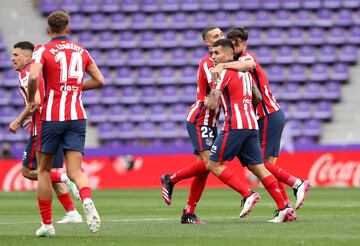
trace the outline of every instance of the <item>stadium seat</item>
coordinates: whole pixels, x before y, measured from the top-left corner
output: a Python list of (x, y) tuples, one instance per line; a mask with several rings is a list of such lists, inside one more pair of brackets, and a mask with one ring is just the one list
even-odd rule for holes
[(317, 58), (316, 53), (316, 51), (314, 47), (312, 46), (308, 46), (304, 45), (306, 46), (301, 46), (299, 49), (297, 58), (297, 62), (307, 64), (311, 64), (315, 63)]
[[(240, 9), (240, 1), (236, 0), (228, 0), (226, 1), (222, 1), (222, 5), (221, 6), (223, 10), (227, 10), (232, 11), (235, 9)], [(246, 26), (248, 25), (243, 24)]]
[(186, 85), (182, 87), (182, 94), (181, 98), (182, 102), (189, 103), (191, 103), (195, 101), (197, 92), (197, 87), (194, 85)]
[(41, 0), (40, 3), (40, 11), (45, 15), (49, 14), (54, 11), (58, 9), (59, 7), (58, 2), (55, 0)]
[(290, 27), (286, 33), (287, 38), (286, 39), (286, 43), (289, 45), (299, 45), (304, 43), (303, 29), (296, 27)]
[(89, 51), (89, 52), (92, 58), (96, 63), (98, 66), (102, 66), (106, 65), (106, 59), (105, 61), (104, 56), (102, 52), (98, 50), (93, 50)]
[(169, 64), (173, 66), (183, 66), (188, 64), (188, 59), (186, 50), (182, 48), (178, 48), (170, 51), (170, 57)]
[[(153, 104), (155, 105), (151, 105), (149, 109), (150, 110), (149, 115), (149, 119), (150, 121), (159, 122), (167, 121), (169, 117), (168, 116), (167, 111), (167, 107), (166, 107), (162, 104)], [(171, 118), (173, 118), (172, 115)]]
[[(173, 103), (178, 102), (180, 98), (179, 99), (178, 91), (177, 87), (173, 86), (164, 86), (161, 91), (161, 94), (159, 100), (164, 103)], [(181, 99), (183, 99), (182, 97)]]
[(104, 140), (112, 139), (116, 139), (118, 136), (118, 128), (115, 124), (108, 122), (102, 122), (104, 123), (99, 123), (98, 126), (97, 125), (99, 139)]
[(118, 40), (117, 42), (116, 37), (112, 31), (100, 31), (98, 35), (98, 42), (97, 47), (101, 49), (105, 49), (114, 48), (118, 45)]
[(141, 66), (145, 65), (145, 55), (143, 51), (138, 49), (133, 49), (135, 50), (130, 50), (128, 53), (128, 65), (133, 66)]
[(273, 84), (273, 82), (270, 86), (272, 92), (276, 99), (279, 100), (283, 99), (282, 96), (283, 95), (282, 91), (282, 87), (278, 84)]
[(253, 0), (251, 1), (243, 1), (241, 5), (241, 8), (247, 10), (256, 10), (260, 9), (261, 5), (259, 0)]
[(105, 104), (117, 104), (119, 102), (119, 98), (118, 91), (112, 86), (107, 86), (103, 88), (102, 89), (100, 93), (101, 93), (101, 102)]
[(292, 104), (289, 103), (284, 101), (283, 103), (283, 101), (279, 102), (278, 100), (278, 102), (280, 105), (281, 109), (284, 113), (285, 114), (285, 118), (288, 120), (292, 118), (292, 114), (290, 105)]
[(286, 10), (278, 10), (277, 12), (276, 10), (273, 21), (274, 26), (279, 27), (288, 27), (292, 26), (292, 15), (290, 11)]
[[(110, 49), (112, 50), (108, 50), (105, 52), (104, 65), (112, 67), (117, 67), (125, 65), (126, 62), (125, 57), (123, 52), (122, 52), (118, 49)], [(95, 60), (96, 62), (98, 61), (96, 60)]]
[(263, 42), (268, 45), (279, 45), (283, 43), (284, 41), (283, 36), (282, 38), (282, 33), (281, 29), (277, 28), (268, 28), (266, 32), (265, 39)]
[(348, 0), (346, 1), (341, 1), (343, 7), (349, 8), (353, 8), (355, 9), (360, 7), (360, 2), (357, 0)]
[(83, 92), (82, 93), (82, 100), (85, 105), (95, 105), (99, 103), (100, 102), (100, 98), (97, 90), (88, 90)]
[(321, 121), (316, 119), (309, 119), (311, 120), (306, 120), (302, 126), (302, 133), (304, 136), (317, 137), (321, 135)]
[(321, 8), (321, 0), (302, 0), (302, 7), (308, 9), (317, 9)]
[(332, 63), (336, 61), (337, 57), (336, 52), (336, 46), (324, 45), (320, 47), (319, 53), (317, 58), (319, 62), (326, 63)]
[(319, 83), (313, 83), (309, 82), (311, 83), (306, 83), (303, 88), (302, 98), (306, 100), (315, 100), (319, 99), (321, 90), (321, 87)]
[(341, 26), (345, 27), (350, 26), (353, 24), (353, 18), (352, 11), (351, 11), (347, 9), (340, 9), (337, 13), (335, 23), (337, 26)]
[(89, 22), (88, 29), (95, 31), (106, 30), (108, 27), (108, 21), (106, 16), (102, 14), (98, 13), (97, 14), (93, 14), (89, 16)]
[(167, 64), (168, 63), (168, 59), (166, 54), (164, 50), (162, 49), (150, 49), (148, 53), (148, 60), (147, 64), (150, 66), (163, 66)]
[(194, 65), (198, 65), (199, 61), (207, 54), (208, 54), (208, 50), (204, 48), (196, 48), (192, 50), (191, 55), (190, 64)]
[(146, 67), (142, 67), (138, 69), (137, 70), (135, 81), (138, 85), (151, 85), (155, 84), (154, 71), (152, 68)]
[(325, 27), (329, 27), (333, 25), (333, 15), (331, 10), (325, 9), (320, 9), (318, 10), (317, 10), (315, 22), (318, 25), (316, 26)]
[(86, 17), (82, 14), (72, 14), (71, 17), (71, 30), (75, 31), (86, 30), (88, 27), (88, 21)]
[(315, 144), (316, 143), (313, 137), (305, 136), (301, 136), (297, 138), (295, 138), (295, 146), (310, 146)]
[(111, 13), (109, 24), (109, 29), (114, 30), (125, 30), (129, 28), (129, 24), (126, 17), (127, 16), (122, 13), (113, 13), (112, 15)]
[(164, 121), (166, 122), (161, 122), (159, 126), (159, 137), (164, 138), (174, 138), (178, 137), (177, 126), (174, 122), (168, 121)]
[[(272, 25), (272, 16), (270, 12), (268, 11), (260, 10), (255, 12), (255, 17), (254, 15), (255, 20), (253, 24), (253, 26), (258, 27), (269, 27), (267, 26)], [(252, 2), (251, 0), (250, 2)]]
[[(312, 27), (314, 23), (313, 20), (313, 16), (311, 11), (307, 10), (303, 10), (299, 9), (301, 10), (295, 12), (295, 16), (293, 24), (300, 27)], [(287, 1), (284, 1), (283, 4), (284, 6)]]
[(292, 9), (292, 10), (296, 9), (300, 9), (301, 5), (301, 0), (289, 0), (285, 1), (282, 1), (282, 7), (286, 9)]
[[(3, 106), (8, 105), (10, 101), (9, 95), (9, 91), (2, 88), (0, 88), (0, 107)], [(17, 96), (20, 97), (20, 94)]]
[(158, 130), (156, 124), (155, 124), (152, 122), (141, 122), (138, 127), (137, 136), (137, 137), (142, 138), (154, 138), (158, 137)]
[(179, 12), (172, 15), (171, 16), (170, 21), (170, 25), (173, 29), (177, 30), (178, 29), (187, 29), (190, 25), (190, 20), (187, 15), (183, 12)]
[(140, 37), (139, 39), (141, 43), (141, 47), (144, 48), (153, 48), (158, 47), (158, 42), (157, 37), (155, 33), (156, 32), (150, 31), (145, 31), (140, 33)]
[(177, 83), (176, 70), (172, 67), (163, 67), (165, 68), (160, 68), (159, 73), (159, 75), (157, 81), (158, 84), (175, 84)]
[(349, 65), (344, 63), (337, 63), (332, 66), (331, 71), (330, 77), (332, 80), (343, 81), (348, 81), (349, 77)]
[(170, 110), (170, 118), (174, 121), (185, 121), (188, 111), (188, 107), (186, 105), (177, 103), (178, 104), (175, 104), (171, 105)]
[(180, 6), (181, 10), (186, 11), (199, 11), (200, 9), (200, 1), (188, 0), (182, 0)]
[(261, 64), (270, 64), (274, 62), (274, 60), (272, 54), (272, 49), (266, 46), (262, 46), (257, 49), (256, 50), (256, 57)]
[(176, 12), (180, 9), (180, 5), (178, 0), (163, 0), (160, 2), (162, 2), (161, 6), (161, 10), (165, 12)]
[(120, 10), (126, 12), (132, 13), (137, 12), (140, 10), (140, 6), (139, 5), (138, 0), (122, 0), (120, 3)]
[[(240, 26), (253, 27), (254, 25), (254, 21), (253, 21), (251, 16), (248, 12), (239, 10), (241, 11), (236, 11), (234, 15), (234, 19), (232, 25), (233, 26)], [(227, 2), (226, 0), (225, 2)], [(251, 32), (250, 33), (251, 35)]]
[(91, 49), (96, 47), (97, 45), (97, 43), (96, 38), (95, 38), (93, 33), (89, 31), (81, 31), (83, 32), (79, 32), (78, 38), (78, 42), (82, 44), (83, 44), (86, 49)]
[(256, 46), (264, 43), (263, 42), (263, 41), (260, 29), (251, 29), (249, 33), (249, 35), (248, 39), (251, 46)]
[(100, 7), (100, 11), (107, 13), (115, 13), (119, 11), (119, 5), (117, 1), (115, 0), (101, 0), (101, 2), (99, 6)]
[[(281, 83), (285, 81), (285, 73), (283, 67), (279, 65), (270, 65), (268, 68), (266, 73), (270, 82), (279, 82)], [(261, 61), (260, 62), (261, 64)]]
[[(218, 11), (220, 8), (220, 1), (216, 0), (205, 0), (207, 1), (202, 1), (201, 4), (201, 10), (210, 11)], [(221, 26), (220, 24), (219, 26)], [(216, 15), (216, 12), (215, 13)]]
[(123, 122), (118, 125), (118, 136), (116, 136), (120, 139), (134, 139), (136, 136), (136, 129), (134, 125), (134, 124), (127, 122)]
[(302, 97), (301, 96), (298, 84), (292, 83), (288, 83), (283, 86), (282, 98), (281, 96), (281, 98), (285, 100), (298, 100)]
[(136, 48), (139, 42), (138, 41), (137, 37), (134, 32), (130, 31), (121, 31), (119, 35), (119, 47), (122, 48)]
[(179, 77), (180, 83), (185, 84), (195, 84), (197, 80), (197, 70), (195, 67), (191, 66), (185, 66), (180, 69), (180, 75)]
[(131, 28), (134, 30), (144, 30), (148, 29), (148, 25), (147, 16), (144, 14), (140, 12), (139, 12), (132, 14), (130, 17)]
[(11, 57), (7, 51), (0, 51), (0, 69), (9, 68), (13, 67), (12, 66)]
[(173, 48), (178, 46), (177, 33), (174, 31), (169, 31), (171, 30), (163, 32), (160, 35), (160, 47), (167, 48)]
[(149, 104), (158, 103), (160, 98), (159, 97), (157, 89), (153, 86), (145, 86), (147, 87), (142, 87), (141, 92), (141, 102), (147, 104)]
[(6, 87), (18, 87), (19, 85), (19, 77), (18, 73), (14, 70), (6, 70), (3, 74), (2, 81), (2, 85)]
[(150, 20), (152, 29), (161, 29), (166, 30), (170, 28), (169, 20), (168, 19), (167, 15), (166, 15), (162, 13), (157, 13), (153, 15), (152, 15)]
[(150, 13), (158, 12), (160, 9), (160, 8), (159, 4), (157, 0), (143, 0), (141, 4), (141, 9), (143, 12)]
[[(350, 28), (348, 32), (347, 39), (347, 43), (352, 44), (354, 44), (359, 45), (360, 43), (360, 26), (354, 26), (350, 27)], [(360, 24), (356, 24), (359, 25), (360, 25)], [(360, 11), (359, 12), (360, 14)]]
[(340, 83), (338, 82), (327, 82), (326, 84), (325, 82), (323, 89), (322, 98), (325, 99), (330, 100), (337, 101), (340, 99), (341, 95), (341, 90)]
[(307, 119), (311, 118), (312, 113), (311, 108), (311, 103), (304, 101), (300, 101), (295, 104), (295, 110), (293, 116), (293, 118), (298, 119)]
[(195, 47), (201, 45), (202, 43), (201, 35), (197, 31), (193, 30), (187, 30), (183, 32), (182, 33), (180, 45), (184, 47)]
[(108, 120), (107, 113), (106, 115), (105, 107), (101, 105), (96, 105), (92, 106), (89, 106), (87, 109), (89, 122), (93, 123), (94, 124), (105, 122)]
[(294, 65), (290, 65), (288, 69), (288, 75), (287, 80), (291, 82), (303, 82), (307, 80), (307, 74), (305, 66), (300, 64), (292, 64)]
[(120, 90), (120, 95), (119, 99), (122, 104), (135, 104), (139, 102), (139, 97), (136, 88), (129, 86), (125, 86), (127, 87), (122, 87)]
[(346, 36), (343, 28), (339, 27), (333, 27), (332, 29), (331, 27), (327, 33), (327, 43), (330, 44), (339, 45), (343, 44), (346, 40)]
[(230, 16), (227, 12), (221, 11), (216, 11), (212, 16), (212, 22), (211, 20), (212, 25), (218, 26), (219, 27), (223, 29), (223, 28), (227, 28), (230, 27), (231, 23), (231, 14)]
[(62, 0), (59, 4), (59, 9), (61, 9), (71, 13), (74, 13), (79, 11), (79, 6), (77, 2), (73, 0)]
[(325, 36), (324, 29), (323, 29), (319, 27), (312, 27), (308, 29), (307, 36), (306, 43), (310, 45), (321, 45), (325, 43)]
[(147, 112), (147, 110), (144, 105), (140, 104), (135, 104), (137, 105), (131, 105), (131, 107), (129, 107), (129, 117), (128, 119), (133, 122), (142, 122), (147, 121), (148, 117)]
[(15, 89), (11, 89), (10, 94), (10, 99), (11, 105), (15, 106), (19, 106), (21, 107), (25, 105), (24, 99), (20, 96), (20, 93), (18, 88), (13, 88)]
[[(198, 28), (202, 29), (207, 26), (208, 26), (210, 22), (209, 19), (209, 15), (207, 13), (203, 12), (195, 12), (192, 16), (192, 21), (190, 27), (194, 28)], [(193, 3), (193, 0), (189, 0), (192, 1)]]
[(317, 82), (324, 81), (328, 80), (329, 79), (328, 68), (326, 65), (322, 64), (316, 64), (312, 66), (310, 70), (311, 70), (310, 74), (309, 75), (309, 80)]
[(293, 52), (293, 48), (292, 48), (289, 46), (281, 46), (276, 50), (275, 61), (279, 64), (291, 64), (295, 62), (295, 55)]
[(358, 50), (356, 46), (352, 45), (345, 45), (341, 47), (338, 54), (338, 61), (343, 62), (351, 63), (355, 63), (357, 61), (358, 57)]
[(128, 85), (133, 85), (135, 81), (132, 71), (129, 67), (120, 67), (115, 70), (115, 75), (114, 84), (117, 85), (123, 85), (121, 86)]
[(341, 0), (326, 0), (328, 1), (323, 1), (323, 7), (325, 8), (332, 9), (336, 9), (341, 7)]
[(80, 5), (79, 3), (80, 8), (80, 12), (87, 13), (95, 13), (99, 11), (99, 6), (97, 0), (81, 0)]
[(315, 109), (313, 113), (313, 117), (316, 119), (323, 120), (330, 120), (332, 117), (332, 106), (330, 102), (328, 101), (321, 101), (315, 104)]
[(301, 136), (302, 134), (302, 125), (300, 121), (298, 120), (290, 120), (285, 124), (289, 125), (290, 131), (289, 131), (293, 137)]
[(281, 0), (268, 0), (261, 3), (262, 4), (262, 8), (269, 10), (276, 10), (280, 9), (281, 4)]

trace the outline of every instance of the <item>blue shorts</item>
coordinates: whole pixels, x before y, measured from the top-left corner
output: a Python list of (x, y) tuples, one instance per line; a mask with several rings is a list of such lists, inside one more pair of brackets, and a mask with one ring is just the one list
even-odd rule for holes
[(235, 156), (239, 159), (243, 166), (247, 166), (249, 164), (262, 164), (263, 162), (261, 152), (259, 137), (259, 130), (239, 129), (237, 130), (221, 131), (219, 135), (216, 139), (211, 150), (210, 155), (210, 160), (217, 162), (231, 161)]
[(86, 132), (86, 120), (73, 120), (71, 121), (44, 121), (40, 122), (38, 137), (38, 142), (37, 149), (41, 152), (50, 154), (54, 154), (62, 143), (63, 151), (70, 150), (76, 151), (84, 153), (85, 138)]
[(281, 137), (285, 124), (285, 116), (282, 109), (263, 117), (258, 120), (260, 138), (262, 153), (264, 159), (271, 156), (278, 157), (280, 150)]
[[(36, 137), (34, 136), (29, 139), (26, 145), (25, 150), (23, 154), (23, 158), (22, 165), (30, 169), (37, 169), (36, 148)], [(54, 160), (52, 167), (53, 168), (62, 168), (63, 166), (64, 157), (64, 153), (61, 145), (59, 147), (55, 155)]]
[(199, 154), (200, 152), (207, 151), (211, 150), (211, 146), (212, 146), (217, 136), (217, 127), (212, 127), (203, 125), (197, 126), (196, 124), (192, 124), (188, 122), (186, 122), (187, 130), (191, 141), (194, 148), (194, 154)]

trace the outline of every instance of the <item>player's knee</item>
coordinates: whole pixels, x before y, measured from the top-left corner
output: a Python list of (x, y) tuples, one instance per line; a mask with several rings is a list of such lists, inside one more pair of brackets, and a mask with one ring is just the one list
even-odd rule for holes
[(22, 173), (23, 177), (30, 180), (34, 180), (33, 176), (31, 172), (31, 169), (24, 167), (22, 169)]

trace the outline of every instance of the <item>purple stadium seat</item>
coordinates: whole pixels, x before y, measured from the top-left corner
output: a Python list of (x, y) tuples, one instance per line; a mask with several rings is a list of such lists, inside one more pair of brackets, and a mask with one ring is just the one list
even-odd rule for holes
[(294, 63), (295, 59), (295, 54), (293, 53), (293, 49), (289, 46), (281, 46), (276, 50), (275, 61), (278, 63), (283, 64), (287, 64)]
[(81, 0), (81, 2), (79, 4), (80, 8), (80, 12), (87, 13), (95, 13), (99, 11), (99, 6), (97, 1), (95, 0)]
[(292, 15), (290, 11), (286, 10), (278, 10), (277, 12), (276, 10), (273, 21), (274, 26), (281, 27), (290, 27), (292, 24)]
[(266, 39), (264, 41), (266, 44), (271, 45), (279, 45), (284, 43), (284, 40), (282, 36), (282, 32), (281, 29), (277, 28), (268, 28), (266, 32)]
[(146, 121), (148, 117), (147, 115), (147, 111), (143, 104), (137, 104), (135, 105), (131, 105), (129, 108), (129, 120), (135, 122), (142, 122)]
[(341, 95), (341, 87), (339, 82), (332, 81), (334, 82), (328, 82), (324, 84), (323, 89), (322, 98), (325, 99), (330, 100), (337, 101), (340, 99)]
[(325, 43), (325, 36), (324, 29), (323, 29), (319, 27), (310, 27), (308, 31), (308, 36), (306, 40), (306, 43), (312, 45), (321, 45)]
[(273, 63), (274, 60), (272, 56), (272, 52), (271, 48), (265, 46), (261, 46), (257, 49), (256, 50), (256, 56), (260, 64), (269, 64)]
[(336, 63), (338, 64), (334, 64), (331, 69), (331, 73), (330, 77), (332, 80), (343, 81), (348, 81), (349, 79), (349, 65), (345, 63)]
[(181, 5), (181, 10), (186, 11), (199, 11), (200, 9), (200, 1), (186, 0), (182, 0)]
[(321, 9), (317, 11), (315, 22), (317, 26), (325, 27), (329, 27), (333, 25), (333, 18), (332, 11), (327, 9)]
[(84, 104), (89, 105), (95, 105), (99, 103), (100, 101), (100, 99), (99, 94), (97, 90), (87, 90), (82, 92), (82, 100)]
[(319, 62), (326, 63), (330, 63), (335, 62), (336, 58), (337, 60), (336, 51), (336, 46), (325, 45), (320, 47), (318, 58), (317, 58)]
[(19, 85), (19, 77), (18, 73), (14, 70), (7, 70), (3, 72), (2, 85), (6, 87), (18, 87)]
[(223, 10), (228, 10), (233, 11), (235, 9), (240, 9), (240, 1), (236, 0), (228, 0), (226, 1), (222, 1), (222, 6), (221, 6)]
[(92, 58), (96, 63), (97, 65), (101, 67), (101, 66), (105, 65), (105, 63), (104, 56), (102, 52), (98, 50), (92, 50), (91, 49), (90, 54)]
[(148, 65), (153, 66), (163, 66), (167, 64), (168, 62), (168, 60), (165, 51), (162, 49), (153, 49), (149, 51)]
[(118, 0), (101, 0), (100, 6), (100, 10), (103, 12), (108, 13), (115, 13), (119, 11), (119, 5), (117, 1)]
[(137, 12), (140, 10), (140, 6), (139, 5), (138, 0), (122, 0), (120, 4), (120, 10), (124, 12), (128, 12), (132, 13)]
[(289, 125), (290, 131), (288, 132), (290, 132), (292, 136), (297, 137), (295, 136), (300, 136), (302, 133), (302, 125), (300, 121), (298, 120), (290, 120), (285, 124)]
[(177, 83), (176, 72), (174, 68), (172, 67), (164, 67), (159, 69), (159, 75), (157, 81), (158, 84), (175, 84)]
[(302, 4), (303, 8), (308, 9), (317, 9), (321, 8), (321, 0), (302, 0)]
[(41, 0), (40, 5), (40, 9), (42, 13), (46, 15), (49, 14), (54, 11), (58, 9), (59, 7), (59, 6), (56, 0)]
[(338, 26), (351, 26), (353, 23), (352, 11), (351, 11), (347, 9), (341, 9), (337, 12), (335, 24)]
[(251, 1), (243, 1), (241, 7), (242, 9), (249, 10), (256, 10), (261, 9), (261, 5), (259, 0), (253, 0)]
[(12, 66), (13, 66), (11, 61), (11, 57), (7, 51), (0, 51), (0, 69), (7, 68), (12, 68)]
[[(206, 1), (202, 1), (201, 5), (201, 9), (207, 11), (216, 11), (214, 10), (218, 11), (220, 8), (220, 2), (217, 0), (208, 0)], [(220, 24), (219, 26), (221, 26)]]
[(62, 0), (59, 5), (59, 9), (66, 10), (64, 11), (70, 12), (72, 13), (80, 11), (79, 10), (79, 6), (77, 2), (72, 0)]
[(178, 12), (173, 15), (171, 15), (170, 24), (171, 27), (176, 30), (177, 29), (187, 29), (190, 25), (190, 20), (186, 14), (182, 12)]
[(301, 0), (285, 0), (287, 1), (282, 1), (282, 7), (286, 9), (300, 9), (301, 5)]
[(304, 43), (303, 30), (303, 29), (295, 27), (292, 27), (288, 29), (287, 34), (286, 43), (292, 45), (299, 45)]
[(232, 25), (233, 26), (243, 26), (250, 27), (254, 26), (254, 22), (251, 17), (251, 16), (248, 12), (239, 10), (241, 11), (236, 11), (234, 14), (234, 19)]
[(88, 21), (86, 17), (83, 16), (85, 15), (79, 14), (72, 14), (71, 17), (71, 29), (74, 31), (84, 30), (87, 29), (88, 25), (87, 21)]
[(159, 122), (165, 121), (168, 120), (167, 108), (162, 104), (153, 104), (155, 105), (151, 105), (149, 109), (150, 110), (149, 119), (150, 121)]
[(203, 57), (207, 54), (208, 54), (208, 50), (204, 48), (197, 48), (192, 50), (191, 55), (190, 64), (194, 65), (198, 65), (199, 62), (202, 58)]
[(108, 66), (115, 67), (122, 66), (126, 63), (125, 60), (124, 53), (122, 52), (118, 49), (110, 49), (112, 50), (108, 50), (105, 54), (104, 64)]
[(159, 101), (159, 97), (158, 92), (156, 88), (157, 87), (151, 86), (145, 86), (147, 87), (142, 87), (141, 92), (141, 102), (144, 103), (148, 104), (157, 103)]
[(341, 7), (341, 0), (325, 0), (327, 1), (323, 1), (323, 6), (324, 8), (333, 9), (337, 9)]
[(120, 67), (115, 70), (115, 78), (114, 83), (117, 85), (133, 85), (135, 81), (132, 70), (128, 67)]
[[(295, 12), (295, 17), (293, 23), (294, 24), (297, 26), (305, 27), (309, 27), (313, 26), (313, 15), (311, 11), (307, 10), (299, 10)], [(286, 2), (285, 0), (284, 4)]]
[(185, 50), (186, 49), (179, 48), (175, 48), (177, 49), (172, 49), (170, 52), (170, 59), (169, 64), (173, 66), (180, 66), (187, 65), (188, 61), (187, 54)]
[(222, 11), (216, 11), (212, 16), (212, 22), (213, 24), (222, 28), (226, 28), (230, 27), (231, 23), (230, 15), (226, 12)]
[(89, 16), (89, 23), (88, 28), (91, 30), (99, 31), (102, 30), (106, 30), (108, 26), (108, 22), (106, 17), (104, 14), (96, 13), (98, 14), (93, 14)]
[(342, 62), (354, 63), (356, 62), (358, 58), (358, 54), (357, 47), (353, 45), (345, 45), (340, 48), (339, 53), (338, 60)]
[(275, 10), (280, 9), (281, 4), (281, 0), (269, 0), (262, 2), (262, 8), (269, 10)]
[(126, 16), (122, 13), (113, 13), (110, 17), (109, 29), (114, 30), (126, 30), (129, 26)]
[(170, 48), (177, 47), (178, 45), (177, 37), (177, 33), (174, 31), (169, 31), (162, 32), (160, 36), (160, 47), (166, 48)]
[(293, 116), (296, 119), (307, 119), (311, 118), (312, 113), (311, 108), (311, 103), (303, 101), (300, 101), (295, 104), (295, 110)]
[(119, 99), (122, 104), (134, 104), (139, 102), (139, 97), (136, 88), (131, 86), (125, 86), (127, 87), (122, 87), (120, 90), (120, 95)]
[(119, 131), (118, 136), (119, 139), (132, 139), (136, 137), (136, 131), (135, 127), (133, 123), (125, 122), (121, 123), (118, 126)]
[(179, 79), (182, 84), (196, 84), (197, 78), (197, 68), (196, 68), (192, 66), (181, 67)]
[(280, 100), (283, 99), (282, 94), (283, 96), (282, 87), (277, 84), (271, 84), (271, 90), (273, 94), (274, 96), (275, 94), (276, 99)]
[(144, 30), (148, 29), (148, 25), (147, 16), (145, 14), (141, 13), (135, 13), (130, 16), (130, 18), (131, 28), (135, 30)]
[(260, 29), (251, 29), (249, 33), (249, 37), (248, 39), (250, 44), (251, 42), (251, 46), (263, 45), (264, 43), (264, 42), (262, 38)]
[[(10, 101), (9, 94), (9, 92), (7, 90), (0, 88), (0, 104), (1, 106), (8, 105)], [(17, 96), (20, 97), (20, 95)]]
[(87, 112), (89, 116), (89, 121), (94, 124), (95, 122), (95, 124), (107, 121), (107, 116), (106, 111), (104, 106), (100, 105), (95, 105), (87, 108)]
[(311, 120), (307, 120), (303, 123), (302, 130), (302, 134), (305, 136), (310, 136), (317, 137), (321, 135), (321, 121), (316, 119), (309, 119)]
[(258, 27), (268, 27), (272, 22), (272, 17), (270, 12), (268, 11), (260, 10), (255, 12), (255, 17), (254, 17), (256, 21), (253, 24), (253, 26)]
[(146, 67), (142, 67), (142, 68), (135, 70), (137, 71), (136, 75), (136, 79), (135, 80), (137, 84), (142, 85), (153, 85), (155, 82), (154, 75), (154, 71), (152, 68)]
[(93, 33), (89, 31), (82, 31), (81, 33), (80, 31), (78, 38), (78, 42), (84, 45), (85, 48), (89, 49), (93, 48), (97, 46), (97, 42), (95, 37)]
[(280, 105), (282, 111), (284, 112), (285, 116), (286, 119), (290, 119), (292, 118), (292, 114), (291, 110), (290, 103), (286, 102), (281, 102)]
[(189, 103), (191, 103), (195, 101), (197, 92), (197, 89), (195, 85), (187, 85), (183, 87), (181, 93), (182, 94), (181, 98), (182, 102)]
[(329, 79), (328, 68), (326, 65), (322, 64), (316, 64), (311, 67), (311, 71), (309, 76), (309, 80), (318, 82), (323, 81), (325, 81)]
[(138, 43), (138, 41), (137, 37), (134, 32), (130, 31), (121, 31), (119, 35), (119, 47), (122, 48), (133, 48), (137, 47)]
[[(354, 26), (350, 27), (350, 28), (348, 32), (347, 39), (347, 43), (352, 44), (354, 44), (359, 45), (360, 43), (360, 26)], [(359, 23), (358, 25), (360, 25)], [(359, 12), (360, 14), (360, 11)]]
[(25, 105), (24, 102), (23, 98), (20, 96), (19, 89), (17, 88), (13, 88), (15, 89), (10, 90), (10, 104), (16, 106), (23, 106)]
[(181, 38), (182, 36), (180, 44), (184, 47), (193, 47), (201, 45), (203, 41), (202, 42), (201, 36), (197, 31), (193, 30), (187, 30), (183, 32)]
[(141, 138), (154, 138), (158, 136), (158, 130), (156, 124), (155, 124), (152, 122), (141, 122), (138, 127), (138, 129), (137, 136)]
[(116, 139), (118, 137), (119, 131), (118, 133), (118, 128), (115, 124), (108, 122), (103, 122), (105, 123), (101, 123), (97, 125), (99, 139), (104, 140), (112, 139)]
[(161, 9), (162, 11), (167, 12), (174, 12), (178, 11), (180, 7), (179, 6), (179, 1), (177, 0), (163, 0), (162, 2)]
[[(203, 12), (197, 12), (192, 15), (192, 20), (191, 27), (194, 28), (204, 28), (204, 27), (209, 25), (209, 15), (207, 13)], [(193, 3), (193, 0), (189, 0), (192, 1)]]
[(340, 1), (342, 2), (342, 6), (346, 8), (353, 8), (355, 9), (360, 7), (360, 2), (357, 0), (349, 0), (345, 1)]
[(307, 80), (307, 76), (305, 66), (300, 64), (292, 64), (294, 65), (290, 65), (288, 71), (288, 76), (287, 80), (291, 82), (303, 82)]
[[(283, 66), (277, 65), (270, 65), (268, 68), (266, 73), (270, 82), (284, 82), (285, 78), (285, 75)], [(261, 61), (260, 62), (261, 64)]]
[(141, 47), (144, 48), (153, 48), (158, 47), (158, 43), (156, 33), (152, 31), (145, 31), (140, 33)]
[(161, 122), (159, 126), (159, 133), (160, 137), (165, 138), (175, 138), (179, 136), (179, 135), (177, 131), (177, 126), (174, 122), (168, 121), (166, 122)]
[(116, 38), (113, 32), (109, 31), (103, 31), (98, 34), (98, 42), (97, 47), (103, 49), (111, 48), (115, 48), (116, 47), (118, 42), (117, 43)]
[(157, 13), (151, 16), (151, 25), (152, 29), (169, 29), (170, 25), (169, 24), (168, 17), (163, 13)]
[(184, 121), (186, 118), (188, 111), (188, 107), (186, 105), (182, 104), (173, 104), (170, 109), (170, 118), (174, 121)]
[(313, 137), (305, 136), (301, 136), (295, 139), (295, 146), (308, 146), (315, 145), (316, 143)]
[(107, 80), (107, 84), (111, 84), (113, 81), (112, 74), (110, 69), (106, 67), (102, 67), (101, 70), (102, 73), (105, 79), (106, 82)]
[(141, 8), (143, 12), (150, 13), (158, 12), (160, 10), (160, 6), (158, 2), (158, 0), (143, 0), (142, 3), (142, 4)]
[(332, 44), (333, 44), (337, 45), (342, 44), (346, 41), (345, 37), (345, 33), (343, 28), (339, 27), (334, 27), (330, 29), (329, 30), (327, 34), (327, 43)]
[(315, 109), (313, 115), (313, 116), (315, 119), (324, 120), (330, 120), (332, 117), (332, 106), (331, 102), (327, 101), (321, 101), (315, 104)]
[(135, 50), (130, 50), (128, 53), (128, 65), (133, 66), (141, 66), (145, 65), (145, 55), (143, 51), (138, 49), (133, 49)]
[(315, 63), (316, 59), (317, 59), (316, 52), (315, 48), (312, 46), (301, 46), (299, 49), (298, 55), (297, 57), (297, 61), (300, 63), (310, 64)]
[(179, 101), (178, 88), (175, 86), (166, 86), (162, 87), (160, 98), (159, 98), (161, 102), (166, 103), (174, 103)]
[(306, 83), (304, 86), (302, 96), (303, 99), (309, 100), (313, 100), (320, 99), (318, 98), (322, 96), (320, 94), (321, 90), (321, 87), (319, 83)]
[(117, 90), (113, 87), (111, 86), (107, 86), (104, 88), (102, 88), (101, 93), (101, 102), (105, 104), (115, 104), (119, 102), (119, 98)]
[(299, 87), (298, 84), (292, 83), (288, 83), (283, 86), (283, 88), (282, 99), (289, 100), (299, 100), (301, 96), (299, 91)]

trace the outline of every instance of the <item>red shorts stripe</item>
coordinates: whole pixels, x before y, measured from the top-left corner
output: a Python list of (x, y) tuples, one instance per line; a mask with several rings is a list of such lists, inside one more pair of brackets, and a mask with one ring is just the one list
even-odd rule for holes
[(219, 155), (219, 160), (221, 163), (223, 159), (223, 155), (226, 145), (229, 133), (229, 131), (226, 131), (224, 135), (224, 141), (223, 139), (222, 144)]
[(199, 145), (200, 151), (201, 153), (203, 150), (203, 146), (202, 142), (201, 133), (200, 126), (196, 126), (196, 131)]
[(41, 121), (40, 119), (37, 123), (37, 133), (36, 140), (37, 150), (40, 151), (41, 149), (41, 143), (42, 127)]
[(33, 143), (32, 143), (30, 156), (29, 157), (29, 167), (30, 169), (34, 168), (33, 163), (34, 159), (36, 155), (36, 138), (35, 138)]

